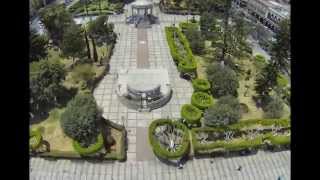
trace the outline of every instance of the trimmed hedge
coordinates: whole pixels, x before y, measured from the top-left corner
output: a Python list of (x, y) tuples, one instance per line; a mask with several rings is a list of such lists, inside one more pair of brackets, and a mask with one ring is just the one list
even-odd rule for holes
[(264, 140), (269, 140), (272, 146), (283, 146), (290, 145), (291, 141), (290, 136), (280, 135), (274, 135), (270, 132), (266, 132), (257, 136), (254, 139), (240, 138), (227, 142), (223, 140), (216, 140), (211, 143), (203, 144), (199, 143), (196, 138), (196, 133), (201, 132), (213, 133), (214, 132), (223, 133), (228, 130), (236, 133), (241, 133), (245, 132), (244, 128), (257, 125), (268, 126), (268, 127), (274, 125), (279, 126), (284, 129), (290, 128), (290, 123), (288, 119), (254, 119), (252, 120), (248, 120), (244, 121), (231, 125), (221, 128), (194, 128), (191, 130), (192, 138), (192, 142), (195, 153), (207, 153), (215, 151), (239, 151), (249, 149), (256, 149), (261, 147), (265, 144)]
[(97, 138), (97, 142), (93, 144), (92, 144), (88, 147), (82, 147), (79, 142), (78, 142), (75, 140), (73, 140), (73, 147), (75, 151), (79, 153), (79, 154), (84, 156), (86, 155), (90, 155), (94, 154), (98, 152), (102, 149), (104, 145), (103, 144), (103, 139), (102, 134), (99, 134)]
[(195, 91), (200, 91), (207, 92), (210, 88), (211, 86), (209, 81), (204, 79), (196, 79), (192, 81), (192, 84)]
[(237, 129), (250, 128), (248, 127), (253, 126), (260, 125), (266, 127), (264, 126), (269, 126), (271, 127), (273, 125), (285, 128), (290, 128), (290, 120), (288, 119), (252, 119), (248, 120), (243, 120), (237, 123), (229, 125), (228, 127), (232, 129)]
[(192, 95), (191, 100), (191, 104), (202, 110), (203, 110), (213, 105), (213, 97), (207, 93), (203, 92), (194, 92)]
[(179, 26), (182, 31), (182, 32), (186, 31), (186, 30), (191, 28), (198, 29), (199, 28), (199, 24), (198, 23), (188, 22), (184, 21), (186, 22), (181, 22), (180, 21)]
[[(170, 50), (170, 52), (176, 64), (178, 64), (178, 70), (183, 73), (197, 72), (196, 71), (197, 67), (197, 63), (194, 57), (188, 41), (186, 37), (184, 35), (178, 28), (174, 27), (165, 27), (166, 36), (167, 40)], [(185, 57), (181, 54), (180, 53), (174, 39), (174, 33), (176, 34), (179, 40), (183, 46), (187, 54), (186, 53), (186, 57)]]
[(200, 123), (200, 119), (202, 115), (202, 111), (196, 107), (190, 104), (186, 104), (182, 106), (181, 111), (181, 117), (185, 119), (187, 123), (192, 125), (194, 124), (198, 124)]
[[(190, 143), (189, 142), (189, 137), (188, 128), (183, 124), (179, 122), (170, 120), (171, 119), (159, 119), (154, 121), (150, 124), (148, 133), (149, 139), (149, 141), (155, 154), (160, 158), (170, 160), (176, 160), (180, 158), (181, 158), (188, 153)], [(158, 141), (154, 135), (154, 132), (157, 126), (165, 125), (166, 124), (170, 124), (177, 128), (181, 129), (184, 133), (182, 143), (180, 147), (177, 151), (173, 152), (170, 152), (163, 148)]]
[(31, 150), (35, 150), (40, 146), (42, 141), (42, 137), (40, 131), (38, 130), (32, 130), (30, 131), (29, 140), (29, 147)]

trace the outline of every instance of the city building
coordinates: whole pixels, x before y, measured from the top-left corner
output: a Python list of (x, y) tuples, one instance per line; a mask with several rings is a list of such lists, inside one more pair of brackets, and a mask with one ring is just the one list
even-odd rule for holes
[(233, 7), (237, 9), (240, 9), (244, 11), (246, 15), (251, 16), (255, 19), (260, 22), (273, 31), (277, 29), (278, 27), (279, 22), (285, 19), (290, 18), (290, 5), (286, 3), (281, 3), (270, 0), (233, 0)]

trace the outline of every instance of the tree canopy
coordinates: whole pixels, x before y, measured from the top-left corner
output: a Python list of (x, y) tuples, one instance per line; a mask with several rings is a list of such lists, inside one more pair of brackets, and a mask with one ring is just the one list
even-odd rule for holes
[(239, 82), (237, 78), (236, 74), (232, 69), (227, 66), (221, 66), (220, 64), (212, 63), (207, 69), (207, 73), (208, 79), (211, 83), (211, 90), (214, 97), (218, 98), (222, 96), (229, 95), (236, 96), (238, 95), (237, 90), (239, 86)]
[(87, 147), (96, 141), (96, 138), (99, 132), (98, 129), (98, 125), (97, 121), (100, 115), (95, 101), (93, 95), (89, 94), (78, 94), (69, 102), (64, 112), (61, 116), (61, 126), (65, 134), (80, 143), (82, 146)]
[(204, 114), (204, 123), (209, 126), (217, 126), (226, 125), (237, 122), (241, 117), (240, 104), (237, 98), (236, 98), (232, 96), (222, 96), (217, 102), (217, 103), (207, 109)]
[(63, 37), (63, 35), (69, 25), (74, 24), (71, 14), (67, 12), (64, 6), (65, 5), (53, 5), (55, 6), (50, 6), (46, 8), (41, 10), (39, 14), (40, 14), (40, 19), (43, 24), (48, 32), (49, 36), (52, 40), (54, 44), (59, 46), (61, 44)]
[(73, 59), (76, 57), (80, 58), (81, 57), (85, 56), (85, 52), (86, 44), (84, 39), (82, 38), (84, 37), (81, 28), (76, 25), (70, 25), (72, 26), (68, 27), (63, 35), (63, 39), (62, 41), (61, 48), (63, 55), (67, 56), (68, 57), (72, 57)]
[(35, 61), (39, 61), (39, 60), (44, 58), (47, 57), (48, 53), (48, 39), (45, 35), (41, 35), (37, 34), (35, 30), (33, 29), (31, 29), (30, 32), (30, 49), (29, 60), (30, 62)]
[(31, 111), (38, 111), (40, 107), (44, 107), (57, 104), (57, 97), (59, 96), (59, 92), (63, 89), (62, 85), (62, 81), (65, 77), (66, 73), (62, 65), (57, 62), (51, 62), (44, 60), (37, 62), (33, 62), (29, 65), (31, 66), (30, 83), (31, 99), (30, 97), (31, 105)]

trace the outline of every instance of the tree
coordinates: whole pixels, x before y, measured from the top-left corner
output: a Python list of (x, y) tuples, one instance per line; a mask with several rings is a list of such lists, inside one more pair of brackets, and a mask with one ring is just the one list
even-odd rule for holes
[(48, 40), (46, 36), (37, 34), (35, 30), (33, 29), (31, 29), (30, 34), (30, 49), (29, 60), (30, 62), (34, 61), (38, 61), (43, 58), (47, 57), (48, 53)]
[(239, 88), (239, 83), (236, 74), (232, 69), (227, 66), (223, 67), (215, 63), (212, 63), (207, 69), (207, 73), (208, 79), (211, 83), (211, 91), (213, 95), (213, 96), (218, 98), (222, 96), (229, 95), (236, 96), (238, 95), (237, 90), (238, 86)]
[(213, 13), (205, 12), (201, 14), (200, 21), (200, 28), (201, 32), (205, 37), (210, 39), (214, 38), (214, 40), (217, 40), (217, 36), (218, 38), (220, 35), (219, 28), (216, 26), (218, 25), (216, 20), (213, 15)]
[(291, 52), (290, 41), (290, 21), (289, 19), (285, 19), (279, 23), (279, 28), (276, 32), (276, 36), (275, 37), (276, 41), (272, 44), (271, 49), (271, 60), (275, 65), (275, 66), (279, 72), (286, 72), (289, 76), (290, 74), (290, 56)]
[(267, 64), (257, 76), (256, 80), (255, 81), (255, 90), (258, 95), (258, 99), (262, 104), (263, 106), (267, 104), (269, 99), (269, 94), (273, 88), (277, 85), (277, 75), (278, 77), (277, 71), (274, 65), (270, 63), (268, 64)]
[(79, 58), (84, 56), (85, 46), (86, 46), (85, 42), (83, 38), (82, 31), (77, 25), (71, 25), (66, 31), (63, 36), (63, 40), (62, 43), (61, 48), (63, 55), (67, 56), (68, 57), (72, 57), (73, 62), (76, 57), (78, 57)]
[(62, 82), (65, 77), (66, 73), (62, 65), (56, 62), (51, 62), (43, 60), (37, 62), (32, 62), (30, 65), (31, 74), (30, 77), (30, 91), (31, 111), (36, 112), (40, 110), (40, 106), (42, 108), (57, 104), (57, 98), (63, 90)]
[(284, 110), (284, 105), (283, 101), (279, 98), (277, 97), (273, 97), (275, 98), (272, 98), (270, 102), (266, 105), (265, 109), (265, 113), (264, 114), (265, 118), (281, 118), (283, 116)]
[(61, 116), (61, 121), (60, 119), (61, 126), (65, 134), (80, 143), (82, 146), (87, 147), (91, 144), (95, 142), (98, 134), (99, 133), (97, 123), (98, 125), (99, 113), (98, 108), (93, 96), (90, 94), (77, 94), (68, 104), (65, 111)]
[(31, 8), (32, 8), (36, 10), (39, 10), (42, 6), (43, 8), (44, 3), (43, 5), (43, 0), (31, 0)]
[(206, 110), (204, 114), (204, 123), (209, 126), (217, 126), (226, 125), (237, 122), (241, 117), (240, 105), (239, 101), (235, 97), (229, 96), (224, 96), (219, 99), (216, 104)]
[(110, 44), (115, 43), (116, 41), (117, 36), (115, 32), (114, 31), (114, 25), (110, 23), (107, 23), (108, 17), (104, 15), (98, 17), (93, 21), (90, 22), (88, 26), (88, 34), (92, 41), (93, 51), (93, 58), (96, 63), (98, 60), (98, 56), (96, 48), (96, 42), (98, 45), (102, 45), (103, 43)]
[(108, 21), (108, 16), (104, 15), (97, 17), (95, 20), (90, 22), (88, 26), (88, 34), (97, 41), (97, 44), (100, 45), (103, 43), (109, 44), (117, 42), (116, 41), (117, 36), (116, 33), (114, 31), (114, 24), (106, 22)]
[(224, 61), (226, 53), (227, 53), (228, 45), (228, 41), (227, 41), (229, 30), (229, 22), (230, 14), (231, 4), (231, 0), (225, 0), (224, 9), (223, 30), (223, 46), (221, 56), (221, 61)]
[(41, 11), (40, 12), (40, 19), (43, 24), (48, 32), (49, 36), (52, 40), (54, 45), (60, 46), (61, 43), (63, 39), (63, 35), (68, 26), (74, 24), (71, 14), (66, 11), (63, 5), (56, 5), (45, 8)]
[(187, 38), (190, 43), (190, 46), (192, 50), (195, 54), (201, 54), (205, 47), (204, 40), (201, 35), (200, 31), (194, 28), (187, 28), (186, 33), (185, 33)]

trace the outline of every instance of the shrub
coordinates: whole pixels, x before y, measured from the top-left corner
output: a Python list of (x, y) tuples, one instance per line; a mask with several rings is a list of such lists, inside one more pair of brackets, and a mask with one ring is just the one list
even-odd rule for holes
[(212, 96), (209, 95), (209, 94), (202, 92), (194, 92), (192, 95), (191, 100), (191, 104), (202, 110), (207, 108), (213, 105), (213, 100)]
[(71, 76), (74, 82), (78, 83), (79, 81), (83, 81), (87, 87), (91, 85), (91, 83), (93, 80), (96, 74), (94, 69), (92, 65), (88, 64), (78, 64), (73, 70)]
[(180, 61), (180, 63), (178, 65), (178, 69), (180, 72), (187, 73), (195, 72), (197, 67), (197, 64), (195, 60), (194, 59), (190, 59), (188, 62), (188, 60), (184, 60)]
[(73, 146), (74, 150), (80, 154), (81, 155), (91, 155), (96, 153), (100, 151), (103, 147), (103, 138), (102, 134), (99, 134), (96, 139), (97, 139), (95, 143), (92, 144), (87, 147), (83, 147), (78, 141), (74, 140), (73, 141)]
[(280, 98), (276, 97), (277, 98), (272, 98), (270, 102), (266, 105), (265, 110), (265, 114), (263, 115), (267, 118), (278, 118), (282, 117), (282, 116), (284, 112), (284, 104)]
[(227, 66), (222, 67), (220, 64), (215, 64), (215, 63), (211, 65), (210, 65), (207, 70), (208, 79), (211, 83), (211, 90), (214, 97), (218, 98), (222, 96), (229, 95), (231, 95), (237, 97), (238, 94), (237, 91), (239, 84), (237, 76), (235, 72)]
[(240, 103), (240, 110), (241, 114), (244, 114), (249, 112), (249, 108), (247, 104), (243, 103)]
[(87, 146), (91, 144), (96, 138), (98, 133), (97, 120), (99, 115), (96, 103), (93, 96), (90, 94), (78, 94), (69, 102), (64, 113), (61, 116), (61, 126), (65, 134), (78, 142), (83, 146)]
[(193, 52), (193, 53), (197, 54), (201, 54), (203, 51), (205, 47), (205, 43), (203, 38), (199, 30), (192, 28), (190, 28), (186, 30), (185, 34), (189, 42), (191, 48)]
[(204, 123), (209, 126), (223, 126), (231, 124), (236, 122), (241, 118), (240, 105), (239, 100), (231, 96), (223, 96), (225, 97), (221, 97), (215, 105), (207, 109), (204, 115)]
[(30, 131), (29, 140), (29, 148), (32, 150), (36, 150), (41, 144), (42, 138), (41, 134), (39, 130), (32, 130)]
[(279, 74), (277, 77), (277, 82), (278, 86), (282, 87), (283, 88), (288, 86), (289, 82), (287, 78), (282, 74)]
[[(174, 121), (167, 119), (159, 119), (154, 121), (150, 124), (148, 133), (149, 139), (149, 141), (152, 147), (155, 154), (162, 159), (175, 160), (180, 158), (187, 154), (189, 149), (189, 136), (188, 129), (184, 124)], [(162, 147), (161, 146), (159, 142), (154, 135), (154, 132), (157, 126), (165, 125), (166, 124), (170, 124), (177, 128), (181, 129), (184, 132), (181, 145), (178, 150), (174, 152), (170, 152)]]
[(210, 87), (210, 82), (208, 80), (202, 79), (196, 79), (192, 81), (192, 84), (195, 91), (201, 91), (205, 92), (209, 90), (211, 86)]
[(199, 26), (198, 23), (186, 22), (182, 22), (180, 23), (179, 24), (180, 29), (181, 27), (182, 32), (184, 32), (188, 30), (189, 29), (193, 29), (197, 30)]
[(185, 119), (188, 124), (198, 124), (200, 123), (200, 119), (202, 115), (202, 111), (196, 107), (192, 105), (188, 104), (186, 104), (182, 106), (181, 111), (181, 117)]
[(265, 65), (266, 67), (267, 61), (264, 56), (258, 54), (258, 56), (257, 54), (254, 58), (254, 62), (255, 66), (259, 69), (262, 69)]

